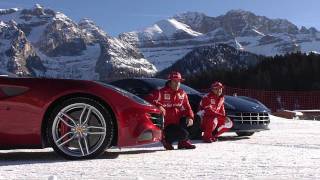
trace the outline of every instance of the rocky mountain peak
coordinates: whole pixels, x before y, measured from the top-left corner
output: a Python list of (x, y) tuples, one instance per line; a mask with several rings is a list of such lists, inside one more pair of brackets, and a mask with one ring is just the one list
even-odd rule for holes
[(16, 8), (11, 8), (9, 9), (0, 9), (0, 15), (11, 14), (18, 11), (20, 9)]
[(51, 9), (46, 9), (37, 3), (33, 8), (17, 10), (17, 9), (0, 10), (0, 71), (17, 74), (20, 76), (41, 76), (59, 78), (66, 78), (96, 80), (98, 79), (105, 80), (126, 75), (133, 77), (149, 76), (153, 75), (156, 71), (155, 67), (149, 62), (143, 56), (138, 50), (131, 45), (115, 38), (108, 37), (106, 33), (91, 20), (85, 19), (77, 23), (61, 12), (57, 12)]
[(187, 21), (191, 23), (196, 23), (201, 22), (203, 18), (207, 16), (206, 14), (198, 12), (193, 12), (190, 11), (186, 12), (174, 15), (173, 18), (179, 21), (180, 20), (182, 20), (182, 22), (186, 22)]
[(255, 14), (249, 11), (244, 10), (240, 9), (234, 9), (229, 11), (223, 16), (229, 16), (240, 17), (238, 16), (245, 17), (252, 16), (256, 16)]
[(142, 30), (123, 33), (119, 35), (120, 39), (127, 42), (140, 49), (144, 56), (160, 70), (170, 67), (175, 62), (179, 59), (183, 58), (186, 54), (196, 48), (214, 44), (225, 44), (233, 47), (239, 50), (247, 51), (260, 55), (273, 56), (277, 54), (285, 54), (300, 51), (304, 52), (313, 51), (320, 51), (320, 33), (314, 28), (303, 28), (299, 29), (296, 25), (285, 19), (273, 19), (263, 16), (257, 15), (252, 12), (239, 9), (229, 11), (222, 15), (215, 17), (211, 17), (202, 13), (194, 12), (187, 12), (176, 15), (170, 18), (159, 21), (155, 24)]
[(42, 8), (44, 7), (39, 4), (35, 4), (34, 7), (34, 9), (44, 9)]
[(98, 26), (96, 24), (94, 21), (88, 18), (83, 18), (85, 19), (81, 19), (78, 24), (80, 29), (82, 29), (83, 32), (87, 33), (90, 38), (91, 38), (95, 41), (99, 41), (99, 39), (104, 39), (108, 36), (107, 33)]
[(248, 30), (252, 29), (260, 31), (260, 32), (265, 34), (272, 33), (280, 33), (297, 34), (299, 30), (298, 27), (289, 21), (285, 19), (271, 19), (264, 16), (260, 16), (253, 13), (249, 11), (239, 10), (233, 10), (229, 11), (224, 15), (217, 17), (222, 23), (225, 28), (236, 35), (242, 35), (241, 33), (247, 29)]
[(19, 32), (19, 30), (17, 26), (17, 23), (14, 21), (12, 20), (6, 23), (2, 21), (0, 21), (0, 39), (8, 40), (12, 40), (15, 36), (18, 36)]
[(23, 9), (21, 12), (21, 14), (32, 16), (39, 16), (37, 17), (44, 15), (46, 15), (45, 10), (40, 4), (35, 4), (33, 8), (29, 9)]

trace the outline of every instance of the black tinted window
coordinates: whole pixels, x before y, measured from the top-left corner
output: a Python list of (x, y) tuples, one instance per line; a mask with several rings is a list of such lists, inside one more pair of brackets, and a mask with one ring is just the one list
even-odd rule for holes
[[(167, 81), (168, 80), (158, 79), (144, 79), (144, 81), (151, 85), (154, 89), (159, 89), (165, 86), (165, 84)], [(180, 87), (181, 88), (188, 94), (199, 94), (201, 93), (196, 90), (190, 87), (183, 84), (181, 84)]]
[(123, 89), (134, 94), (139, 96), (142, 97), (150, 93), (153, 89), (146, 83), (140, 80), (132, 79), (127, 79), (123, 80), (120, 80), (109, 83), (111, 84), (118, 87)]

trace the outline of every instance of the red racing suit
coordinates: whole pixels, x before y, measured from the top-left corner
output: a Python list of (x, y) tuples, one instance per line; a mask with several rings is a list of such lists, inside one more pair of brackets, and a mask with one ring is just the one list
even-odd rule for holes
[[(232, 122), (228, 120), (228, 124), (226, 124), (226, 118), (224, 104), (224, 96), (219, 97), (212, 92), (209, 93), (203, 97), (200, 103), (200, 110), (198, 113), (202, 118), (202, 122), (201, 127), (204, 133), (203, 137), (206, 138), (216, 138), (217, 137), (223, 133), (229, 130), (232, 126)], [(212, 133), (217, 127), (217, 133), (212, 137)]]
[(189, 103), (188, 97), (186, 93), (181, 89), (179, 89), (176, 91), (171, 88), (167, 86), (165, 86), (159, 90), (155, 90), (145, 98), (148, 101), (153, 104), (157, 106), (162, 106), (166, 111), (164, 118), (165, 120), (164, 125), (165, 127), (170, 124), (179, 124), (182, 117), (188, 117), (192, 119), (194, 118), (194, 114)]

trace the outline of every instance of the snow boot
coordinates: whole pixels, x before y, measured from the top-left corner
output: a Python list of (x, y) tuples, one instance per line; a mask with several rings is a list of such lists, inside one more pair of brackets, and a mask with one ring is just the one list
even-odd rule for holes
[(178, 144), (178, 149), (194, 149), (197, 147), (195, 145), (191, 144), (192, 143), (188, 140), (182, 140), (184, 141), (179, 141)]
[(208, 143), (212, 143), (213, 142), (212, 138), (203, 136), (202, 138), (203, 142)]
[(171, 143), (170, 143), (164, 139), (160, 142), (162, 142), (163, 146), (166, 150), (174, 150), (174, 148)]

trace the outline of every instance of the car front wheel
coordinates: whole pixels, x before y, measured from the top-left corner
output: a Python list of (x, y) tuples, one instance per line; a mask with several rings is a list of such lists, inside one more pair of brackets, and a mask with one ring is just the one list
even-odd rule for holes
[(112, 117), (106, 108), (98, 102), (92, 99), (80, 97), (66, 100), (56, 107), (50, 117), (47, 132), (51, 145), (56, 152), (67, 159), (88, 159), (93, 158), (101, 154), (111, 144), (113, 136), (114, 128)]

